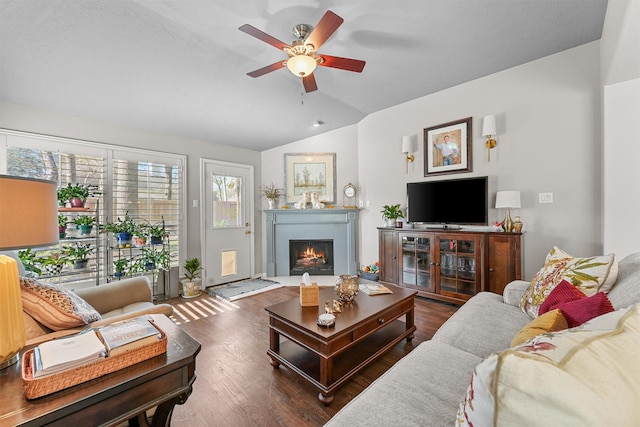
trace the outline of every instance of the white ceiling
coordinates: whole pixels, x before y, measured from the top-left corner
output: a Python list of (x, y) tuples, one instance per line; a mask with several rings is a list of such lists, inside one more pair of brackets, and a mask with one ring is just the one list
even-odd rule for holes
[[(351, 1), (215, 0), (0, 0), (0, 100), (124, 125), (258, 150), (264, 150), (361, 121), (367, 114), (601, 38), (607, 0), (355, 0)], [(345, 19), (343, 24), (321, 48), (319, 53), (365, 60), (367, 64), (361, 74), (324, 67), (315, 70), (318, 91), (303, 95), (301, 81), (285, 68), (255, 79), (245, 74), (287, 57), (283, 52), (237, 29), (245, 22), (287, 43), (294, 41), (290, 28), (299, 23), (315, 25), (328, 8)], [(319, 119), (326, 123), (318, 129), (310, 126)]]

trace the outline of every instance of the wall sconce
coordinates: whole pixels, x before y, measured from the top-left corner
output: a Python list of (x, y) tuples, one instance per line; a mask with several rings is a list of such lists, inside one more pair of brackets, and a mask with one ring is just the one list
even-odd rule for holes
[(496, 195), (496, 209), (503, 208), (507, 209), (506, 215), (503, 223), (503, 227), (506, 232), (513, 232), (513, 222), (510, 216), (510, 208), (521, 208), (520, 191), (498, 191)]
[(490, 161), (490, 150), (496, 146), (496, 140), (491, 137), (496, 135), (496, 124), (495, 115), (486, 115), (483, 120), (483, 125), (482, 136), (487, 137), (485, 144), (488, 150), (488, 161)]
[(413, 153), (417, 151), (417, 145), (416, 141), (413, 136), (403, 136), (402, 141), (402, 153), (405, 154), (406, 162), (406, 173), (408, 173), (408, 167), (409, 163), (413, 162), (415, 158), (414, 157)]

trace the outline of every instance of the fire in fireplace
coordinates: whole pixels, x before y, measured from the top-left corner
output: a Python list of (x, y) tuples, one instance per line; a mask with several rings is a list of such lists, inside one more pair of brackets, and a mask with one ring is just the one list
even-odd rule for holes
[(290, 275), (301, 275), (306, 272), (312, 275), (334, 275), (333, 248), (333, 240), (330, 239), (326, 240), (289, 240), (290, 270)]

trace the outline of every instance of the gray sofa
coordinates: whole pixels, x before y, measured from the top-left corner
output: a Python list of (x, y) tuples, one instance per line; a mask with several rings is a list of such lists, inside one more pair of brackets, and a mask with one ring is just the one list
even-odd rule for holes
[[(530, 283), (523, 281), (513, 281), (506, 287), (503, 295), (486, 292), (479, 293), (462, 306), (436, 333), (432, 339), (419, 345), (337, 413), (326, 425), (330, 427), (344, 426), (455, 426), (458, 407), (465, 393), (475, 367), (488, 355), (509, 348), (514, 335), (532, 320), (519, 307), (520, 298)], [(616, 310), (640, 302), (640, 252), (628, 256), (619, 261), (618, 277), (615, 285), (607, 295)]]

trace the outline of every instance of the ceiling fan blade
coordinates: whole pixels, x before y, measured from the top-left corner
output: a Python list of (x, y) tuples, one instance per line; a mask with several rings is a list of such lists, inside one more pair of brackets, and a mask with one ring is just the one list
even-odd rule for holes
[(312, 44), (317, 51), (332, 34), (337, 30), (344, 20), (333, 12), (328, 10), (321, 19), (306, 39), (304, 44)]
[(248, 24), (245, 24), (238, 28), (239, 30), (244, 32), (281, 50), (287, 47), (291, 47), (289, 45), (281, 41), (258, 29)]
[(259, 77), (266, 74), (279, 69), (285, 67), (284, 62), (285, 61), (279, 61), (277, 62), (272, 64), (248, 73), (246, 74), (254, 78)]
[(312, 92), (318, 89), (317, 86), (315, 78), (313, 73), (302, 78), (304, 88), (307, 93)]
[(363, 69), (366, 63), (365, 61), (348, 58), (345, 58), (327, 55), (320, 55), (322, 59), (321, 61), (318, 61), (318, 65), (328, 67), (336, 68), (349, 71), (358, 72), (362, 72)]

